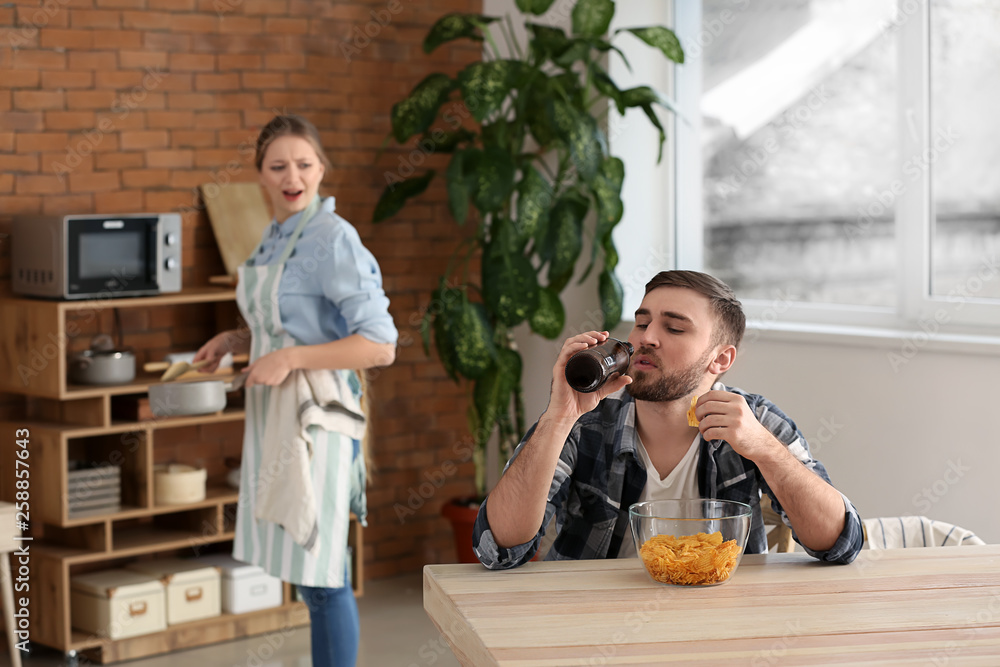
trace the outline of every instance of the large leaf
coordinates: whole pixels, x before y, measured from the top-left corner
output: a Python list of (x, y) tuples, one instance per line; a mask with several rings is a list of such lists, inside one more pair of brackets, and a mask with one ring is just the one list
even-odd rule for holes
[(597, 237), (600, 238), (616, 224), (621, 220), (623, 213), (623, 204), (621, 198), (621, 194), (625, 173), (624, 163), (617, 157), (608, 157), (604, 161), (598, 174), (592, 184), (598, 210)]
[(569, 148), (572, 160), (582, 178), (589, 182), (596, 176), (604, 157), (602, 134), (594, 118), (561, 100), (553, 100), (552, 107), (554, 125)]
[(544, 229), (552, 202), (553, 194), (552, 187), (546, 179), (533, 167), (527, 167), (524, 171), (524, 176), (518, 186), (518, 193), (517, 212), (515, 222), (517, 227), (518, 249), (523, 248), (526, 243)]
[(420, 149), (432, 154), (441, 154), (452, 153), (457, 149), (459, 144), (472, 141), (476, 136), (476, 134), (464, 128), (460, 128), (451, 132), (440, 129), (436, 129), (424, 135), (419, 144)]
[(508, 326), (515, 326), (526, 320), (537, 308), (539, 288), (536, 271), (529, 258), (519, 252), (512, 252), (501, 243), (496, 243), (496, 248), (492, 245), (487, 250), (482, 262), (482, 276), (483, 298), (486, 304), (499, 321)]
[(640, 107), (654, 104), (658, 104), (666, 108), (675, 113), (678, 113), (677, 109), (673, 102), (657, 91), (647, 86), (634, 87), (623, 92), (623, 101), (626, 107)]
[(553, 120), (551, 82), (547, 79), (542, 83), (532, 87), (528, 93), (529, 97), (525, 114), (531, 134), (540, 147), (548, 150), (558, 139), (558, 132)]
[(425, 39), (423, 45), (424, 53), (429, 54), (442, 44), (461, 38), (467, 38), (475, 41), (482, 42), (483, 38), (479, 31), (484, 29), (491, 23), (500, 19), (476, 14), (451, 13), (442, 17), (433, 25)]
[(515, 349), (498, 349), (496, 363), (475, 384), (473, 392), (473, 401), (478, 419), (477, 441), (485, 441), (492, 431), (492, 426), (510, 412), (512, 395), (521, 381), (522, 369), (522, 361), (519, 353)]
[(454, 219), (461, 225), (466, 221), (471, 195), (470, 189), (465, 170), (465, 156), (473, 149), (467, 149), (457, 152), (453, 155), (446, 171), (446, 178), (449, 209)]
[(522, 63), (515, 60), (496, 60), (494, 61), (472, 63), (460, 72), (457, 77), (465, 104), (477, 122), (483, 122), (488, 116), (500, 110), (504, 102), (518, 82), (518, 78), (522, 70)]
[(466, 152), (464, 163), (465, 174), (471, 190), (473, 204), (483, 213), (497, 211), (502, 208), (513, 190), (515, 171), (514, 162), (508, 153), (499, 148), (489, 147), (482, 151), (473, 148)]
[(435, 73), (428, 76), (415, 86), (407, 98), (395, 104), (391, 111), (391, 120), (393, 135), (398, 143), (403, 143), (412, 136), (426, 131), (434, 121), (441, 106), (446, 100), (453, 87), (453, 82), (448, 76), (440, 73)]
[(588, 210), (587, 202), (573, 196), (567, 196), (557, 201), (551, 212), (545, 239), (539, 250), (539, 254), (543, 260), (549, 262), (548, 277), (550, 286), (557, 292), (561, 291), (571, 277), (582, 247), (583, 222)]
[(400, 182), (391, 184), (386, 187), (376, 205), (373, 214), (372, 221), (376, 223), (390, 218), (403, 208), (405, 201), (424, 192), (435, 175), (435, 171), (431, 170), (421, 176), (410, 178)]
[(487, 125), (483, 125), (481, 129), (482, 141), (482, 145), (497, 147), (509, 152), (509, 146), (511, 139), (511, 124), (505, 119), (501, 118)]
[(440, 288), (441, 303), (440, 312), (435, 316), (434, 323), (435, 341), (438, 352), (446, 368), (453, 377), (457, 374), (470, 379), (478, 379), (488, 370), (496, 356), (496, 349), (493, 340), (493, 333), (482, 304), (469, 302), (464, 290), (453, 288)]
[(597, 38), (603, 35), (607, 32), (615, 12), (615, 3), (611, 0), (579, 0), (572, 11), (572, 23), (574, 35)]
[(621, 320), (623, 297), (623, 289), (616, 276), (610, 270), (604, 270), (599, 277), (599, 293), (604, 320), (602, 328), (607, 331), (611, 331)]
[(547, 12), (555, 0), (516, 0), (517, 7), (523, 12), (533, 14), (539, 16)]
[(570, 43), (564, 31), (559, 28), (528, 22), (527, 27), (532, 33), (530, 44), (533, 52), (540, 63), (548, 59), (553, 59), (566, 50)]
[(619, 114), (624, 114), (626, 109), (623, 97), (623, 93), (618, 87), (605, 70), (595, 63), (591, 63), (590, 67), (591, 73), (591, 78), (594, 83), (595, 87), (600, 93), (614, 101)]
[(592, 47), (589, 40), (580, 38), (571, 40), (566, 47), (552, 59), (556, 64), (563, 68), (570, 69), (575, 62), (583, 60), (588, 60)]
[(662, 26), (652, 26), (650, 27), (620, 29), (615, 33), (630, 32), (649, 45), (661, 50), (667, 58), (677, 63), (684, 63), (684, 53), (680, 41), (672, 30)]
[(530, 318), (530, 326), (533, 331), (551, 340), (556, 338), (561, 334), (565, 324), (565, 310), (558, 293), (549, 288), (542, 288), (539, 292), (538, 306)]

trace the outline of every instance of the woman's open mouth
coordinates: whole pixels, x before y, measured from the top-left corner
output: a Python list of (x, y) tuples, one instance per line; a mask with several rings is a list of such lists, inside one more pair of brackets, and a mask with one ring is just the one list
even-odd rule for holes
[(297, 200), (304, 192), (301, 190), (283, 190), (282, 193), (286, 201), (293, 202)]

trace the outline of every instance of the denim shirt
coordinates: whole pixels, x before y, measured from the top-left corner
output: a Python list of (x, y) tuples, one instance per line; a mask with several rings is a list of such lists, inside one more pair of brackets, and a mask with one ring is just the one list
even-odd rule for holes
[[(473, 533), (473, 547), (478, 559), (489, 569), (508, 569), (524, 564), (535, 555), (545, 528), (555, 514), (558, 534), (545, 560), (616, 558), (623, 540), (630, 537), (628, 509), (638, 500), (646, 482), (646, 472), (636, 448), (635, 400), (623, 389), (605, 398), (595, 409), (578, 419), (563, 447), (550, 488), (542, 526), (532, 541), (507, 548), (498, 547), (490, 529), (485, 503), (480, 507)], [(699, 438), (698, 484), (701, 497), (737, 501), (751, 505), (753, 512), (745, 553), (767, 552), (766, 534), (760, 507), (760, 495), (765, 492), (785, 524), (790, 525), (787, 515), (754, 463), (736, 453), (727, 442)], [(822, 463), (812, 457), (805, 439), (792, 420), (765, 398), (717, 383), (712, 388), (742, 394), (756, 417), (806, 468), (829, 483), (829, 477)], [(841, 563), (851, 563), (864, 544), (860, 517), (850, 500), (842, 494), (846, 523), (834, 546), (824, 552), (802, 547), (818, 560)], [(536, 422), (519, 445), (510, 461), (517, 457), (537, 426)]]
[[(377, 261), (362, 243), (356, 229), (348, 222), (335, 213), (335, 198), (329, 197), (323, 201), (320, 209), (304, 229), (283, 271), (278, 293), (281, 322), (288, 333), (303, 344), (312, 345), (341, 339), (356, 333), (376, 343), (395, 343), (399, 335), (388, 311), (389, 301), (382, 288), (382, 277)], [(253, 265), (261, 266), (278, 261), (302, 214), (297, 212), (282, 223), (274, 221), (264, 230), (262, 241), (250, 258)]]

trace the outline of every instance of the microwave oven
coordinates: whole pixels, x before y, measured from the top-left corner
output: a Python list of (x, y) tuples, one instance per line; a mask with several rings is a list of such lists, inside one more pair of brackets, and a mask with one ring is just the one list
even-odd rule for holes
[(151, 295), (180, 291), (182, 266), (181, 219), (178, 213), (165, 214), (71, 215), (13, 218), (11, 230), (11, 289), (15, 294), (54, 299), (86, 299)]

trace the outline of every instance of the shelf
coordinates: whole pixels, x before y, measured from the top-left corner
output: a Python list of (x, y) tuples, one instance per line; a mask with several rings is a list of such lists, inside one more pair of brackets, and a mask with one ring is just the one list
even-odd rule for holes
[(291, 601), (278, 607), (241, 614), (223, 614), (217, 617), (168, 626), (165, 630), (155, 633), (117, 640), (111, 640), (75, 629), (71, 629), (69, 649), (79, 651), (99, 649), (98, 663), (137, 658), (173, 650), (180, 645), (186, 648), (225, 641), (253, 634), (260, 634), (286, 628), (306, 626), (309, 620), (307, 606), (302, 602)]
[[(140, 371), (133, 382), (119, 385), (91, 385), (67, 384), (63, 400), (68, 400), (97, 397), (147, 393), (150, 387), (164, 383), (159, 380), (162, 373), (145, 373)], [(237, 377), (238, 373), (224, 373), (212, 374), (206, 373), (202, 378), (178, 380), (173, 382), (208, 381), (218, 380), (227, 382)]]
[[(35, 421), (16, 422), (17, 428), (26, 428), (33, 434), (39, 431), (45, 431), (68, 438), (75, 438), (140, 431), (148, 429), (154, 430), (244, 420), (245, 414), (243, 407), (225, 408), (220, 413), (175, 417), (163, 417), (142, 421), (133, 421), (113, 420), (110, 426), (86, 426)], [(3, 422), (7, 424), (15, 424), (15, 422)]]
[(186, 288), (179, 292), (150, 296), (95, 299), (64, 300), (33, 298), (17, 295), (5, 294), (0, 296), (17, 306), (37, 307), (43, 305), (53, 306), (62, 313), (70, 311), (89, 310), (99, 311), (110, 307), (117, 308), (135, 308), (233, 301), (235, 297), (235, 289), (231, 287), (207, 286)]
[(239, 498), (239, 492), (229, 487), (210, 487), (206, 488), (206, 498), (199, 502), (180, 505), (162, 505), (149, 508), (131, 507), (122, 509), (114, 513), (96, 514), (84, 517), (75, 517), (65, 522), (64, 527), (72, 527), (103, 522), (108, 520), (112, 521), (175, 513), (191, 510), (207, 508), (229, 503), (236, 503)]

